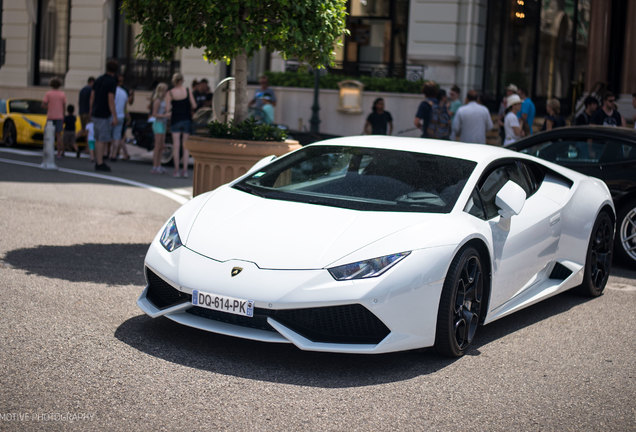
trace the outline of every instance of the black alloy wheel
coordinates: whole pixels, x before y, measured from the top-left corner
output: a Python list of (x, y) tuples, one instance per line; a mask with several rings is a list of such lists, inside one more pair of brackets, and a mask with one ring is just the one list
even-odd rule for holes
[(17, 133), (15, 125), (12, 120), (7, 120), (4, 125), (3, 130), (3, 141), (5, 146), (10, 147), (17, 145)]
[(464, 354), (472, 342), (481, 318), (484, 289), (484, 282), (480, 256), (478, 251), (471, 246), (461, 251), (453, 260), (443, 286), (438, 313), (435, 347), (439, 353), (451, 357), (459, 357)]
[(579, 293), (587, 296), (596, 297), (601, 295), (605, 287), (609, 277), (611, 268), (613, 252), (614, 224), (608, 212), (602, 211), (598, 216), (593, 226), (586, 256), (585, 268), (584, 273), (583, 282), (578, 288)]

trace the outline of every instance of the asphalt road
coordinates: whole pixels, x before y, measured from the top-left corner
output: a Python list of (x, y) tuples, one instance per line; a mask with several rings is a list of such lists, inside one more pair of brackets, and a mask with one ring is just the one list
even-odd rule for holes
[[(475, 348), (458, 361), (438, 357), (432, 349), (373, 356), (302, 352), (293, 346), (268, 344), (230, 338), (183, 327), (162, 318), (154, 320), (145, 316), (134, 304), (145, 283), (142, 272), (145, 250), (158, 229), (187, 195), (191, 181), (150, 175), (147, 162), (116, 162), (111, 174), (127, 181), (81, 175), (78, 171), (95, 174), (87, 160), (64, 159), (59, 164), (63, 171), (41, 170), (37, 156), (0, 152), (0, 394), (0, 431), (58, 430), (165, 431), (188, 430), (301, 430), (368, 431), (395, 430), (440, 431), (636, 431), (636, 341), (631, 331), (636, 327), (636, 272), (617, 267), (603, 296), (592, 300), (565, 293), (480, 329)], [(168, 189), (168, 193), (145, 187), (142, 183)]]

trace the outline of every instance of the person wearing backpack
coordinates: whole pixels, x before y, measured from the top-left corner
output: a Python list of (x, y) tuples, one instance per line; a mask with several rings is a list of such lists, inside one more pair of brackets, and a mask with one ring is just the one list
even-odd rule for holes
[(435, 98), (438, 91), (438, 87), (436, 83), (432, 81), (428, 81), (424, 83), (422, 90), (425, 96), (425, 100), (420, 103), (414, 119), (414, 126), (422, 131), (421, 138), (428, 138), (428, 132), (429, 124), (431, 120), (433, 106), (438, 102)]
[(427, 137), (432, 138), (446, 140), (450, 140), (451, 130), (451, 116), (448, 107), (448, 99), (445, 90), (440, 89), (438, 93), (437, 103), (432, 106), (431, 117), (427, 132)]

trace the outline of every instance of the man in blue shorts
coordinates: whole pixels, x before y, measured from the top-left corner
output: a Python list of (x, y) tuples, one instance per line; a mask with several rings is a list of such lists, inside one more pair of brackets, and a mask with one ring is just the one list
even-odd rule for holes
[(108, 143), (112, 138), (112, 128), (118, 124), (118, 122), (115, 105), (115, 96), (117, 85), (117, 80), (116, 76), (119, 67), (116, 60), (108, 60), (106, 67), (106, 73), (100, 76), (93, 85), (90, 102), (92, 119), (94, 126), (95, 141), (96, 141), (95, 149), (96, 171), (110, 171), (110, 167), (103, 162), (104, 153)]

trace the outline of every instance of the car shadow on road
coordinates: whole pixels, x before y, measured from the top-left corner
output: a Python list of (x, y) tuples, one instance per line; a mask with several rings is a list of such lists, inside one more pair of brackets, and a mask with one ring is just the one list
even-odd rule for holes
[(127, 244), (123, 243), (105, 244), (89, 243), (65, 246), (43, 245), (30, 248), (18, 249), (7, 252), (0, 262), (15, 268), (25, 270), (28, 274), (32, 274), (76, 282), (86, 282), (101, 283), (109, 285), (137, 285), (142, 286), (146, 283), (143, 274), (144, 258), (149, 244)]
[[(452, 364), (457, 360), (439, 356), (434, 349), (422, 349), (396, 353), (373, 355), (338, 354), (302, 351), (290, 344), (264, 343), (219, 335), (180, 325), (165, 318), (152, 319), (141, 314), (126, 321), (115, 331), (115, 337), (135, 349), (163, 360), (188, 367), (242, 378), (304, 386), (312, 386), (326, 388), (346, 388), (398, 382), (434, 373)], [(564, 312), (589, 300), (569, 293), (564, 293), (479, 329), (473, 348), (468, 352), (467, 356), (478, 356), (482, 347), (519, 330)]]

